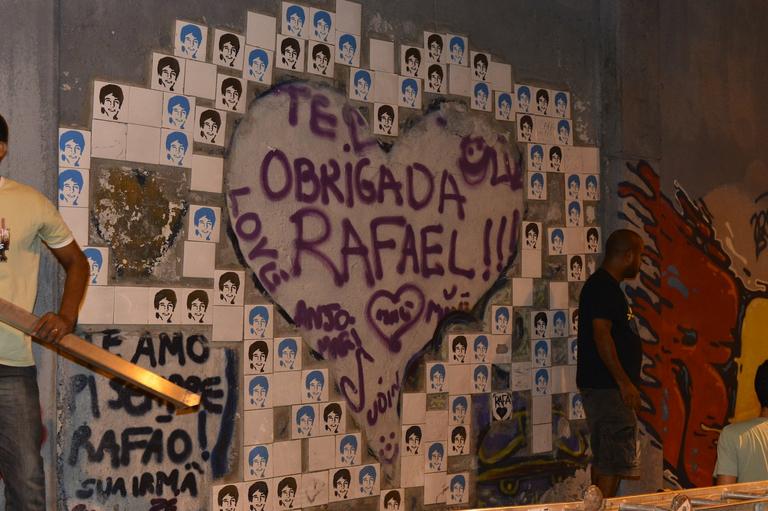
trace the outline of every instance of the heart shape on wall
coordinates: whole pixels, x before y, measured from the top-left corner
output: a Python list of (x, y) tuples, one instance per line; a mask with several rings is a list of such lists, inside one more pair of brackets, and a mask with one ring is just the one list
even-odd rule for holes
[(254, 101), (235, 132), (230, 146), (227, 185), (228, 210), (239, 248), (265, 290), (293, 317), (308, 344), (329, 360), (333, 376), (385, 471), (398, 458), (400, 427), (397, 404), (405, 366), (432, 337), (441, 318), (461, 301), (473, 303), (489, 288), (517, 250), (520, 212), (523, 201), (519, 153), (500, 125), (482, 115), (468, 112), (465, 105), (447, 102), (415, 121), (388, 150), (377, 142), (360, 112), (336, 91), (308, 83), (296, 82), (278, 86)]

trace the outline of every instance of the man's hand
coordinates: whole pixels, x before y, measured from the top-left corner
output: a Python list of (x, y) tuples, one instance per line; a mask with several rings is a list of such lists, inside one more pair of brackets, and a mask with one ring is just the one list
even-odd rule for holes
[(74, 319), (68, 319), (61, 315), (52, 312), (48, 312), (39, 319), (34, 328), (32, 335), (37, 338), (52, 343), (57, 343), (66, 335), (73, 332), (75, 323)]
[(628, 407), (637, 412), (640, 408), (641, 404), (641, 399), (639, 391), (635, 385), (631, 382), (627, 382), (620, 386), (619, 390), (623, 401)]

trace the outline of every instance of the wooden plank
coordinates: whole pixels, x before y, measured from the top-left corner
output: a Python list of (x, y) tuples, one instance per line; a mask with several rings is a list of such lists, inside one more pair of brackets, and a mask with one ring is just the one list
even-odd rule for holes
[[(191, 392), (152, 372), (92, 344), (73, 334), (68, 334), (55, 344), (39, 339), (35, 339), (41, 343), (62, 351), (81, 364), (94, 367), (110, 375), (121, 379), (173, 404), (180, 409), (186, 409), (198, 406), (200, 402), (200, 395)], [(0, 321), (5, 323), (31, 336), (32, 331), (38, 320), (37, 316), (0, 297)]]

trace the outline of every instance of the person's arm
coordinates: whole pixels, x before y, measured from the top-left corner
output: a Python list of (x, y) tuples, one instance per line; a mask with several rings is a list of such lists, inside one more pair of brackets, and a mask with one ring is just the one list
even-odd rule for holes
[(58, 313), (49, 312), (42, 316), (34, 327), (33, 336), (53, 343), (57, 342), (65, 335), (71, 333), (74, 329), (80, 305), (86, 289), (90, 272), (87, 260), (77, 243), (74, 241), (63, 247), (50, 249), (53, 254), (65, 270), (66, 274), (65, 284), (60, 307)]
[(716, 480), (716, 485), (721, 485), (734, 484), (738, 481), (736, 476), (726, 475), (719, 475), (718, 473)]
[(622, 398), (626, 405), (635, 410), (640, 409), (640, 395), (638, 390), (627, 375), (620, 363), (611, 331), (612, 321), (605, 319), (593, 319), (593, 326), (594, 337), (599, 355), (601, 359), (618, 385)]
[(726, 426), (720, 433), (717, 444), (717, 457), (714, 472), (716, 479), (716, 485), (734, 484), (738, 482), (738, 448), (733, 429)]

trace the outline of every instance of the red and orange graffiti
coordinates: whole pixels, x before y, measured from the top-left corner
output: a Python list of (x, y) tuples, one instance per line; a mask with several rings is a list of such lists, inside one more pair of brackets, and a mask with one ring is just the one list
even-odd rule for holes
[(733, 414), (737, 380), (735, 357), (739, 351), (738, 332), (746, 294), (740, 281), (730, 269), (730, 260), (714, 232), (710, 215), (704, 203), (691, 201), (679, 186), (675, 192), (676, 205), (661, 192), (659, 177), (648, 163), (640, 161), (636, 166), (627, 165), (635, 178), (619, 185), (619, 195), (626, 203), (620, 217), (644, 232), (647, 242), (643, 255), (644, 262), (639, 285), (626, 290), (644, 334), (643, 396), (645, 404), (639, 418), (662, 445), (665, 468), (672, 471), (681, 486), (711, 486), (719, 431)]

